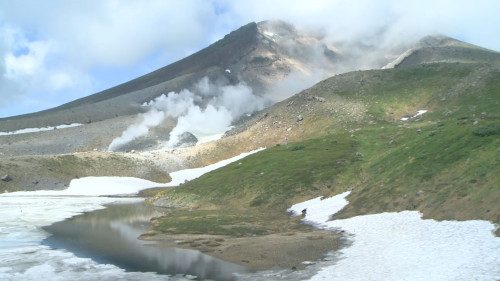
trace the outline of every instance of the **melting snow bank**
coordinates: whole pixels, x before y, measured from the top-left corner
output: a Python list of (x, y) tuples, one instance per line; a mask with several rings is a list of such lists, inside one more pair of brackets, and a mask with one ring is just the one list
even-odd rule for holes
[(247, 156), (265, 149), (261, 148), (224, 160), (220, 161), (214, 164), (199, 168), (187, 169), (170, 173), (172, 180), (168, 183), (158, 183), (138, 178), (128, 177), (86, 177), (72, 180), (68, 188), (64, 190), (49, 190), (27, 191), (7, 193), (2, 194), (1, 196), (11, 197), (26, 196), (105, 196), (128, 195), (133, 195), (144, 189), (156, 187), (167, 187), (176, 186), (199, 177), (204, 174), (222, 167)]
[(170, 173), (172, 180), (168, 183), (163, 186), (176, 186), (185, 182), (185, 181), (189, 181), (199, 177), (204, 174), (222, 167), (246, 157), (254, 153), (264, 150), (266, 148), (261, 148), (245, 153), (239, 155), (228, 159), (217, 162), (217, 163), (200, 168), (182, 170)]
[(124, 279), (129, 280), (164, 280), (166, 277), (150, 273), (127, 272), (115, 266), (106, 264), (100, 264), (86, 258), (78, 258), (72, 253), (62, 250), (55, 250), (40, 244), (49, 235), (41, 227), (54, 223), (84, 212), (102, 209), (104, 204), (135, 201), (139, 199), (128, 199), (88, 197), (10, 197), (0, 196), (0, 251), (0, 280), (106, 280)]
[(30, 196), (14, 197), (0, 196), (0, 257), (0, 280), (5, 281), (30, 280), (113, 280), (156, 280), (185, 281), (191, 279), (186, 276), (167, 276), (149, 272), (129, 272), (114, 265), (98, 263), (89, 258), (78, 257), (74, 254), (62, 249), (53, 249), (40, 243), (50, 235), (42, 229), (42, 227), (82, 213), (102, 209), (108, 204), (132, 203), (142, 201), (143, 199), (133, 198), (85, 197), (68, 197)]
[(67, 189), (63, 190), (49, 190), (27, 191), (15, 192), (2, 194), (2, 196), (10, 197), (29, 196), (105, 196), (128, 195), (133, 195), (141, 190), (149, 188), (165, 186), (166, 185), (138, 178), (128, 177), (85, 177), (78, 179), (73, 179)]
[(333, 197), (322, 200), (318, 198), (294, 205), (288, 210), (299, 216), (303, 209), (307, 209), (307, 214), (303, 220), (320, 228), (334, 230), (342, 229), (351, 235), (352, 244), (341, 251), (338, 256), (339, 260), (333, 265), (322, 268), (309, 280), (500, 280), (500, 239), (494, 236), (495, 227), (491, 222), (477, 220), (471, 221), (447, 221), (423, 220), (420, 213), (415, 211), (409, 211), (360, 216), (347, 219), (328, 221), (329, 217), (337, 212), (349, 203), (344, 199), (350, 192), (346, 192)]
[(81, 126), (84, 124), (76, 123), (72, 123), (74, 124), (69, 124), (59, 125), (54, 127), (50, 127), (34, 128), (28, 128), (10, 132), (0, 132), (0, 136), (6, 135), (10, 135), (21, 134), (38, 132), (54, 130), (55, 129), (62, 129)]

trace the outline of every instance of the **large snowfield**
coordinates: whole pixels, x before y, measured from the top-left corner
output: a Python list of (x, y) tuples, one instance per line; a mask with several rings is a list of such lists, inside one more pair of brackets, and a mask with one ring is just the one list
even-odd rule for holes
[[(301, 271), (262, 272), (251, 275), (241, 275), (238, 279), (251, 280), (500, 280), (500, 238), (494, 237), (495, 225), (486, 221), (447, 221), (423, 220), (419, 212), (409, 211), (360, 216), (348, 219), (329, 221), (330, 217), (348, 204), (346, 197), (350, 194), (346, 192), (327, 199), (318, 198), (294, 205), (288, 210), (299, 216), (304, 208), (308, 211), (303, 221), (322, 229), (342, 230), (350, 244), (333, 254), (334, 261), (320, 262)], [(160, 184), (135, 178), (99, 177), (82, 178), (71, 182), (68, 190), (54, 191), (15, 192), (0, 195), (0, 280), (152, 280), (188, 280), (189, 276), (168, 277), (152, 273), (127, 272), (113, 265), (97, 263), (90, 259), (80, 258), (65, 250), (54, 250), (40, 243), (49, 235), (40, 227), (86, 212), (103, 208), (105, 203), (136, 202), (140, 198), (121, 198), (101, 197), (107, 195), (134, 194), (142, 189), (159, 186), (174, 186), (240, 159), (257, 150), (206, 167), (180, 171), (171, 174), (173, 181), (167, 184)]]
[(335, 264), (322, 269), (309, 280), (465, 280), (500, 280), (500, 239), (494, 236), (495, 227), (491, 222), (477, 220), (471, 221), (447, 221), (423, 220), (420, 213), (415, 211), (407, 211), (396, 213), (385, 213), (353, 217), (349, 219), (335, 220), (329, 221), (329, 217), (337, 212), (348, 204), (346, 197), (350, 192), (345, 192), (334, 197), (322, 200), (318, 198), (294, 205), (289, 209), (298, 216), (304, 208), (308, 212), (303, 220), (320, 228), (333, 230), (338, 229), (344, 230), (350, 238), (352, 245), (342, 249)]

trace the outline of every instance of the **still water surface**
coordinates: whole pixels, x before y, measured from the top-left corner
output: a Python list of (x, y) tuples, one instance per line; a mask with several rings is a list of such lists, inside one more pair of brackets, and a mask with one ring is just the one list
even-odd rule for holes
[(101, 264), (112, 264), (128, 271), (153, 272), (170, 275), (193, 275), (203, 279), (224, 280), (234, 280), (234, 273), (246, 272), (245, 267), (220, 260), (197, 251), (167, 247), (155, 247), (152, 242), (148, 242), (136, 239), (150, 227), (149, 221), (152, 217), (162, 215), (152, 207), (140, 202), (136, 203), (125, 203), (109, 205), (104, 209), (82, 214), (53, 224), (43, 228), (52, 235), (43, 240), (42, 244), (55, 249), (67, 249), (79, 257), (90, 258)]
[(242, 267), (214, 259), (195, 251), (153, 247), (146, 242), (136, 239), (147, 227), (149, 219), (156, 212), (142, 204), (142, 198), (122, 198), (75, 196), (41, 196), (33, 191), (32, 195), (0, 194), (0, 281), (35, 280), (161, 280), (178, 281), (190, 280), (195, 274), (199, 279), (232, 280), (232, 272), (246, 271)]

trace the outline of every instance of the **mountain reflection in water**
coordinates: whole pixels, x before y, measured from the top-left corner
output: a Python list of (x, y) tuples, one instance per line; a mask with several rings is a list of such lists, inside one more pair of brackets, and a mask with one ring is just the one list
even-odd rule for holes
[(44, 240), (42, 244), (55, 248), (67, 249), (80, 257), (90, 258), (100, 263), (113, 264), (129, 271), (154, 272), (171, 275), (179, 274), (194, 275), (201, 279), (224, 280), (235, 280), (234, 273), (242, 273), (247, 271), (245, 267), (220, 260), (204, 254), (198, 251), (167, 247), (155, 247), (149, 242), (142, 241), (137, 238), (148, 229), (150, 219), (161, 214), (152, 207), (142, 203), (109, 205), (106, 209), (88, 212), (43, 228), (52, 235)]

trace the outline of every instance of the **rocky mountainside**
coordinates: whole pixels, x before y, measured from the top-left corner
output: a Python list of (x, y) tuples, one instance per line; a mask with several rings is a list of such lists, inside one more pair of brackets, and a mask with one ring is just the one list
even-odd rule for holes
[[(310, 86), (321, 79), (340, 73), (361, 68), (402, 67), (441, 60), (450, 62), (467, 61), (494, 61), (495, 52), (486, 50), (442, 36), (427, 37), (400, 55), (388, 49), (380, 59), (372, 60), (368, 63), (349, 51), (347, 46), (338, 47), (322, 43), (320, 36), (307, 34), (286, 23), (279, 21), (266, 21), (257, 24), (251, 23), (233, 32), (206, 48), (182, 60), (133, 80), (109, 89), (46, 111), (0, 119), (0, 132), (12, 132), (28, 128), (54, 127), (59, 125), (77, 123), (83, 126), (40, 133), (3, 136), (4, 140), (1, 144), (3, 155), (32, 155), (69, 153), (107, 149), (112, 141), (116, 138), (138, 119), (138, 115), (150, 109), (144, 104), (172, 91), (179, 92), (185, 89), (193, 89), (201, 77), (207, 77), (217, 85), (248, 85), (256, 96), (266, 96), (268, 105), (282, 100), (300, 90)], [(169, 133), (175, 126), (176, 118), (166, 118), (163, 122), (150, 130), (146, 136), (124, 147), (124, 150), (141, 150), (157, 147), (159, 142), (168, 141)], [(199, 104), (204, 104), (208, 102), (206, 97), (200, 96)]]
[(493, 51), (463, 42), (444, 36), (429, 36), (422, 39), (414, 46), (403, 53), (396, 59), (383, 68), (402, 67), (407, 67), (420, 64), (441, 62), (452, 63), (485, 63), (498, 64), (498, 53)]
[(261, 95), (270, 90), (273, 85), (294, 71), (310, 75), (312, 71), (323, 70), (328, 74), (335, 73), (335, 64), (341, 61), (342, 57), (338, 55), (317, 39), (309, 35), (300, 33), (292, 26), (279, 21), (270, 21), (257, 24), (251, 23), (232, 32), (208, 47), (181, 60), (143, 76), (109, 89), (63, 105), (52, 109), (30, 114), (0, 119), (0, 128), (4, 131), (13, 131), (26, 128), (36, 128), (48, 126), (55, 126), (67, 123), (77, 123), (88, 124), (114, 118), (120, 116), (134, 115), (144, 111), (143, 104), (161, 95), (173, 91), (178, 92), (184, 89), (192, 88), (195, 82), (205, 76), (222, 83), (233, 84), (243, 81), (251, 87), (257, 94)]
[[(79, 151), (106, 150), (112, 140), (118, 136), (137, 119), (137, 115), (148, 110), (143, 104), (153, 100), (161, 95), (193, 88), (202, 77), (207, 77), (214, 83), (220, 85), (236, 85), (241, 82), (249, 86), (257, 96), (265, 96), (272, 102), (278, 101), (291, 94), (294, 88), (306, 87), (298, 85), (275, 88), (276, 84), (285, 81), (291, 75), (294, 83), (304, 78), (310, 86), (318, 79), (340, 72), (340, 66), (349, 60), (328, 47), (315, 37), (298, 31), (291, 25), (278, 21), (268, 21), (257, 24), (251, 23), (227, 35), (222, 39), (196, 53), (170, 65), (118, 86), (60, 106), (52, 109), (30, 114), (0, 119), (0, 132), (11, 132), (28, 128), (54, 127), (59, 125), (79, 123), (84, 126), (46, 133), (25, 135), (6, 135), (2, 148), (4, 155), (9, 155), (73, 153)], [(175, 125), (175, 119), (167, 118), (147, 137), (152, 138), (158, 135), (166, 135)], [(206, 98), (200, 96), (199, 104), (207, 103)], [(127, 149), (134, 149), (133, 145)]]

